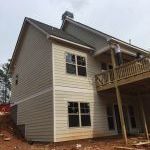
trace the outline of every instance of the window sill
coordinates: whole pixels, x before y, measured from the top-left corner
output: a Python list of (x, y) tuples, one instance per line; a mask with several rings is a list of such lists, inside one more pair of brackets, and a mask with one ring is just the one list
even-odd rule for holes
[(69, 76), (80, 78), (88, 78), (87, 74), (86, 76), (79, 75), (68, 73), (66, 71), (66, 75)]
[(91, 128), (93, 126), (83, 126), (79, 127), (68, 127), (68, 129), (82, 129)]

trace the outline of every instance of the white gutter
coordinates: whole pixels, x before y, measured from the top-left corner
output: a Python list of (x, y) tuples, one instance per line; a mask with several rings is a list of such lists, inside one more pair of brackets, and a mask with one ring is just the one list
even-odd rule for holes
[(113, 42), (117, 42), (121, 44), (125, 45), (134, 49), (135, 49), (135, 52), (137, 50), (143, 52), (141, 53), (147, 54), (149, 52), (138, 47), (132, 45), (120, 40), (118, 40), (114, 38), (111, 38), (106, 41), (111, 42), (112, 41)]
[(100, 49), (95, 52), (93, 56), (102, 55), (100, 54), (104, 53), (110, 49), (110, 46), (106, 46), (106, 47)]
[[(101, 54), (106, 52), (110, 50), (112, 48), (116, 48), (112, 45), (108, 45), (110, 46), (105, 46), (105, 47), (100, 49), (96, 51), (95, 52), (93, 55), (95, 57), (101, 55)], [(122, 49), (121, 50), (122, 52), (132, 56), (136, 57), (136, 54), (132, 52)]]
[(88, 49), (93, 51), (94, 49), (90, 47), (77, 43), (64, 39), (53, 35), (48, 35), (47, 38), (49, 39), (50, 38), (64, 42), (75, 45), (76, 46), (82, 47), (83, 48)]

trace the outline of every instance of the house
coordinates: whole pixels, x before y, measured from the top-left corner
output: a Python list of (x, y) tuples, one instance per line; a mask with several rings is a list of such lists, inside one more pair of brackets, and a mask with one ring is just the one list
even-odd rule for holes
[[(117, 135), (123, 133), (125, 140), (128, 134), (139, 134), (145, 132), (148, 139), (148, 131), (150, 131), (150, 112), (149, 108), (150, 104), (150, 55), (147, 51), (131, 44), (123, 41), (87, 26), (78, 22), (73, 19), (73, 13), (65, 12), (62, 18), (63, 22), (61, 28), (59, 29), (29, 18), (25, 18), (16, 46), (12, 58), (10, 69), (12, 76), (12, 95), (11, 99), (12, 111), (12, 117), (14, 121), (18, 126), (27, 140), (30, 141), (53, 142), (57, 142), (81, 139)], [(114, 54), (115, 44), (117, 44), (121, 50), (123, 64), (119, 65), (116, 64), (116, 58)]]

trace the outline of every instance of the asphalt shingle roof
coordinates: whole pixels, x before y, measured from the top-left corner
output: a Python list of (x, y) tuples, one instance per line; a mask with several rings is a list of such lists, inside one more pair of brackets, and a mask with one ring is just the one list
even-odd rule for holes
[(84, 42), (71, 35), (68, 34), (61, 29), (59, 29), (55, 27), (53, 27), (44, 23), (38, 21), (30, 18), (27, 18), (28, 20), (35, 24), (40, 28), (50, 35), (56, 36), (63, 39), (68, 40), (72, 42), (73, 42), (86, 46), (93, 48)]

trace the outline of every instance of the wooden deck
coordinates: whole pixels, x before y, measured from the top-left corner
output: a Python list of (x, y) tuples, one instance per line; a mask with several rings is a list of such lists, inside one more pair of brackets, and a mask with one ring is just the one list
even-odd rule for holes
[(114, 69), (103, 72), (102, 73), (95, 76), (95, 80), (97, 89), (97, 91), (109, 90), (108, 89), (114, 88), (114, 70), (116, 73), (116, 80), (119, 86), (123, 85), (140, 81), (150, 79), (150, 54), (144, 57), (133, 61), (122, 65), (115, 68)]

